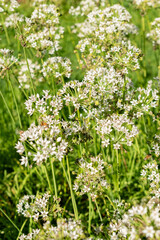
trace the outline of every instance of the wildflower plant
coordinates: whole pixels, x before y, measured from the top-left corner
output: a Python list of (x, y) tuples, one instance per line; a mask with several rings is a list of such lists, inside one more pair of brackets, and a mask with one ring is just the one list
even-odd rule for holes
[[(2, 135), (6, 131), (6, 143), (2, 144), (2, 171), (3, 175), (2, 194), (2, 207), (0, 211), (6, 218), (2, 225), (8, 224), (0, 233), (1, 239), (68, 240), (97, 240), (128, 239), (132, 240), (145, 239), (160, 239), (159, 178), (159, 158), (160, 154), (159, 115), (160, 106), (159, 75), (157, 67), (159, 63), (159, 20), (158, 13), (159, 1), (152, 1), (84, 0), (73, 1), (41, 0), (0, 0), (1, 26), (2, 34), (0, 44), (0, 71), (1, 81), (0, 98), (2, 110), (4, 117), (0, 119)], [(140, 9), (141, 17), (135, 8)], [(17, 205), (17, 214), (14, 212)], [(151, 18), (155, 20), (150, 24)], [(11, 225), (15, 228), (12, 232)]]

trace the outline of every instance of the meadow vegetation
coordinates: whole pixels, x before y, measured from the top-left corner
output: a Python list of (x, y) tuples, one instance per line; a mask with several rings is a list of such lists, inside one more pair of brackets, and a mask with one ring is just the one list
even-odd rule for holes
[(0, 130), (0, 171), (1, 175), (0, 184), (0, 239), (9, 240), (60, 240), (64, 239), (69, 240), (81, 239), (94, 240), (120, 240), (160, 239), (160, 85), (160, 0), (27, 0), (0, 0)]

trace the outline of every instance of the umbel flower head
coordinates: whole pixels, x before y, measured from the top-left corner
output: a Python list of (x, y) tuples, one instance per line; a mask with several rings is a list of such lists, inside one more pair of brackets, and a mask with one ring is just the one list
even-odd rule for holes
[(13, 56), (13, 51), (12, 51), (9, 49), (3, 48), (5, 49), (0, 49), (0, 76), (2, 76), (5, 72), (6, 71), (10, 69), (14, 64), (18, 62), (18, 59), (17, 58)]
[(151, 30), (147, 35), (147, 37), (151, 40), (154, 47), (158, 47), (160, 44), (160, 18), (156, 18), (151, 24)]
[(73, 15), (73, 16), (77, 16), (79, 15), (83, 16), (88, 14), (92, 11), (98, 8), (102, 8), (100, 7), (104, 8), (106, 4), (106, 1), (104, 0), (83, 0), (79, 3), (78, 7), (74, 8), (72, 5), (70, 9), (69, 8), (69, 13)]
[(80, 160), (80, 164), (77, 177), (76, 178), (74, 185), (74, 190), (80, 195), (89, 194), (94, 201), (98, 196), (99, 196), (103, 194), (109, 186), (106, 179), (105, 178), (105, 174), (104, 169), (106, 164), (105, 163), (101, 158), (100, 156), (96, 156), (98, 157), (93, 157), (88, 160), (82, 159)]
[(7, 18), (6, 16), (5, 22), (6, 23), (4, 23), (7, 28), (13, 28), (17, 27), (17, 23), (19, 25), (24, 22), (24, 15), (21, 14), (17, 12), (15, 13), (10, 14)]
[(148, 193), (149, 200), (146, 200), (144, 197), (141, 201), (141, 203), (129, 209), (128, 212), (124, 213), (121, 218), (117, 222), (113, 220), (111, 224), (110, 225), (110, 231), (111, 239), (127, 239), (131, 240), (138, 239), (159, 239), (160, 237), (160, 206), (159, 202), (160, 194), (160, 177), (158, 169), (158, 166), (156, 162), (156, 161), (151, 160), (148, 164), (144, 165), (143, 169), (141, 173), (144, 183), (144, 180), (149, 182), (149, 195)]
[[(58, 218), (60, 217), (63, 210), (60, 206), (60, 199), (58, 199), (52, 196), (48, 193), (43, 193), (45, 194), (30, 195), (26, 195), (21, 199), (17, 205), (17, 212), (25, 217), (30, 218), (32, 218), (34, 225), (38, 227), (37, 228), (32, 230), (32, 232), (26, 235), (22, 234), (19, 239), (22, 240), (42, 240), (46, 239), (59, 240), (65, 239), (72, 240), (76, 240), (84, 239), (85, 237), (82, 226), (80, 221), (76, 221), (75, 219), (68, 218), (70, 219)], [(55, 219), (58, 221), (57, 222), (56, 226), (52, 225), (51, 223), (51, 219)], [(39, 225), (40, 220), (43, 225)]]
[(63, 26), (62, 28), (59, 24), (59, 14), (57, 9), (55, 5), (53, 4), (48, 5), (46, 4), (41, 4), (33, 11), (30, 18), (25, 18), (25, 22), (23, 27), (22, 30), (22, 35), (19, 36), (20, 40), (23, 40), (22, 43), (25, 46), (35, 48), (38, 52), (42, 52), (42, 50), (44, 54), (47, 50), (48, 51), (50, 55), (56, 53), (54, 52), (60, 49), (60, 43), (59, 43), (64, 31)]
[(160, 0), (133, 0), (133, 2), (136, 6), (138, 8), (143, 12), (141, 13), (145, 13), (148, 9), (153, 7), (154, 8), (159, 7), (160, 5)]
[(0, 0), (0, 13), (7, 12), (7, 13), (10, 12), (12, 13), (13, 12), (20, 6), (17, 0), (9, 0), (11, 1), (5, 0)]
[(34, 81), (34, 86), (36, 86), (41, 82), (44, 80), (40, 74), (39, 75), (40, 70), (40, 66), (37, 62), (33, 63), (31, 59), (27, 59), (27, 63), (26, 60), (21, 60), (19, 63), (19, 67), (20, 67), (18, 72), (18, 76), (19, 86), (20, 88), (29, 89), (31, 86), (31, 77)]
[(48, 78), (50, 76), (57, 78), (63, 78), (65, 75), (68, 79), (70, 77), (71, 73), (71, 63), (69, 59), (68, 58), (56, 57), (50, 57), (52, 58), (48, 58), (43, 64), (42, 72), (44, 76)]
[(134, 124), (126, 115), (126, 114), (119, 115), (115, 114), (112, 114), (112, 115), (105, 119), (101, 119), (97, 120), (97, 125), (96, 129), (98, 133), (101, 137), (103, 146), (107, 147), (110, 143), (112, 143), (114, 147), (114, 149), (118, 149), (120, 148), (120, 144), (126, 144), (131, 147), (133, 139), (138, 133), (138, 130), (136, 126)]
[[(124, 74), (128, 73), (128, 69), (134, 70), (139, 69), (139, 65), (138, 60), (140, 58), (141, 52), (139, 49), (132, 45), (130, 41), (127, 40), (127, 35), (132, 34), (136, 34), (137, 30), (136, 26), (130, 23), (131, 16), (127, 10), (123, 7), (117, 4), (106, 8), (102, 10), (97, 9), (89, 13), (85, 21), (81, 23), (78, 23), (73, 26), (73, 33), (77, 33), (80, 39), (76, 47), (77, 50), (80, 51), (80, 66), (90, 69), (99, 66), (104, 66), (111, 65), (113, 66)], [(118, 53), (121, 52), (121, 54)]]
[(35, 221), (33, 222), (38, 222), (39, 219), (44, 221), (45, 223), (48, 219), (49, 221), (50, 216), (54, 217), (54, 218), (58, 217), (59, 213), (61, 213), (62, 209), (59, 204), (60, 201), (61, 200), (51, 196), (50, 194), (46, 192), (47, 193), (42, 194), (38, 193), (35, 197), (35, 195), (26, 195), (22, 197), (17, 205), (17, 212), (25, 217), (30, 218), (31, 218)]
[(46, 239), (59, 240), (66, 240), (64, 239), (71, 240), (81, 240), (86, 239), (82, 226), (80, 221), (77, 221), (73, 219), (66, 219), (62, 218), (57, 220), (57, 225), (55, 226), (52, 225), (50, 221), (45, 222), (41, 228), (33, 229), (33, 231), (27, 235), (23, 234), (21, 235), (19, 239), (22, 240), (42, 240)]

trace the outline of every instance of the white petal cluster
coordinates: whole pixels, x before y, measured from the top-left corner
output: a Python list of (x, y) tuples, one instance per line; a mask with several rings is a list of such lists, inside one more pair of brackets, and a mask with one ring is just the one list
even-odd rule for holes
[(5, 49), (0, 49), (0, 75), (1, 75), (7, 70), (11, 68), (11, 66), (18, 62), (18, 59), (17, 58), (13, 56), (13, 52), (11, 50), (4, 48)]
[[(137, 128), (133, 123), (128, 117), (126, 114), (118, 115), (114, 114), (108, 117), (109, 118), (97, 120), (97, 126), (96, 128), (97, 132), (101, 137), (103, 146), (106, 147), (108, 146), (110, 142), (112, 142), (115, 150), (120, 148), (120, 144), (126, 144), (129, 146), (131, 146), (134, 138), (138, 133), (139, 132)], [(115, 134), (116, 135), (116, 139), (115, 136)]]
[(127, 35), (137, 33), (137, 28), (130, 22), (131, 16), (127, 10), (123, 7), (117, 4), (110, 7), (108, 7), (102, 10), (98, 8), (89, 13), (85, 21), (81, 23), (78, 23), (73, 26), (73, 33), (77, 33), (80, 39), (76, 47), (76, 48), (80, 54), (80, 59), (79, 63), (84, 68), (90, 69), (99, 66), (106, 66), (111, 65), (115, 67), (118, 71), (122, 71), (122, 75), (128, 73), (128, 69), (135, 70), (140, 68), (138, 61), (142, 52), (139, 49), (132, 45), (130, 41), (127, 40)]
[(112, 239), (121, 239), (125, 238), (130, 240), (141, 239), (145, 238), (146, 239), (159, 239), (160, 237), (160, 207), (159, 203), (160, 193), (160, 178), (156, 161), (150, 161), (148, 164), (144, 165), (141, 175), (143, 176), (143, 182), (145, 179), (150, 182), (150, 192), (149, 197), (150, 197), (149, 201), (144, 198), (143, 200), (142, 198), (141, 204), (134, 206), (127, 211), (127, 212), (123, 214), (122, 218), (117, 221), (118, 222), (114, 221), (110, 224), (111, 238)]
[(78, 174), (75, 181), (73, 190), (74, 189), (79, 195), (89, 194), (93, 200), (97, 198), (96, 197), (102, 194), (109, 186), (105, 177), (104, 169), (105, 163), (98, 155), (97, 157), (93, 157), (89, 160), (81, 159), (80, 162), (78, 173)]
[(20, 160), (22, 165), (26, 165), (24, 166), (30, 165), (31, 168), (33, 163), (34, 164), (39, 165), (48, 160), (48, 159), (55, 158), (60, 161), (61, 161), (66, 153), (67, 148), (68, 144), (65, 140), (60, 137), (60, 132), (59, 121), (52, 119), (43, 118), (41, 124), (37, 126), (33, 122), (30, 126), (27, 131), (22, 132), (20, 136), (20, 140), (17, 144), (16, 146), (17, 152), (18, 152), (22, 155), (24, 153), (22, 145), (27, 147), (28, 152), (28, 156), (22, 156)]
[(69, 13), (73, 15), (73, 16), (77, 16), (79, 15), (83, 16), (88, 14), (92, 11), (98, 8), (104, 7), (102, 8), (104, 8), (106, 4), (106, 1), (104, 0), (82, 0), (76, 8), (72, 6), (69, 10)]
[(45, 221), (48, 216), (48, 204), (49, 198), (52, 196), (47, 193), (44, 193), (46, 194), (36, 196), (34, 195), (26, 195), (21, 199), (17, 205), (17, 211), (18, 213), (23, 215), (24, 217), (33, 218), (36, 223), (40, 217), (41, 218)]
[(45, 222), (43, 225), (41, 230), (37, 229), (35, 229), (29, 234), (28, 235), (22, 234), (19, 239), (22, 240), (32, 240), (45, 239), (60, 240), (64, 240), (66, 239), (71, 240), (75, 240), (86, 239), (82, 229), (81, 222), (70, 218), (71, 219), (63, 219), (63, 218), (57, 220), (57, 226), (55, 226), (51, 225), (50, 221)]
[(133, 2), (138, 8), (142, 9), (146, 9), (151, 7), (155, 8), (153, 7), (159, 7), (160, 5), (160, 0), (133, 0)]
[(7, 28), (10, 27), (14, 28), (18, 25), (16, 24), (22, 24), (20, 23), (24, 22), (24, 16), (18, 13), (13, 13), (11, 14), (5, 19), (5, 23), (4, 23)]
[(11, 1), (5, 0), (0, 0), (0, 12), (13, 12), (20, 6), (17, 0), (9, 0)]
[(93, 11), (87, 15), (87, 19), (84, 22), (76, 24), (76, 27), (74, 32), (77, 32), (79, 37), (84, 38), (84, 37), (93, 36), (97, 38), (97, 39), (102, 37), (103, 36), (111, 35), (116, 36), (117, 32), (118, 33), (122, 35), (126, 35), (131, 32), (136, 33), (136, 27), (132, 24), (130, 22), (131, 16), (127, 10), (123, 7), (117, 4), (110, 7), (108, 7), (102, 10), (97, 9)]
[(44, 76), (44, 77), (52, 75), (52, 77), (59, 78), (66, 76), (68, 78), (70, 77), (71, 73), (71, 63), (69, 59), (68, 58), (56, 57), (50, 57), (52, 58), (48, 58), (43, 64), (42, 72)]
[(160, 45), (160, 18), (156, 18), (151, 24), (151, 30), (147, 35), (148, 38), (152, 40), (153, 47), (154, 46)]
[(54, 54), (57, 50), (61, 49), (60, 48), (59, 42), (64, 31), (62, 27), (59, 24), (59, 14), (55, 5), (53, 4), (48, 5), (46, 4), (41, 4), (33, 11), (30, 18), (26, 18), (25, 20), (25, 24), (23, 28), (23, 35), (25, 38), (25, 45), (26, 43), (28, 47), (36, 48), (39, 52), (40, 51), (48, 50), (50, 54)]
[(25, 89), (29, 89), (31, 85), (31, 79), (33, 79), (34, 83), (34, 85), (38, 85), (38, 83), (43, 81), (43, 78), (39, 76), (40, 66), (37, 62), (33, 63), (31, 59), (27, 59), (27, 63), (26, 60), (23, 60), (19, 62), (20, 68), (18, 72), (18, 79), (20, 86), (18, 87), (22, 88), (21, 87)]

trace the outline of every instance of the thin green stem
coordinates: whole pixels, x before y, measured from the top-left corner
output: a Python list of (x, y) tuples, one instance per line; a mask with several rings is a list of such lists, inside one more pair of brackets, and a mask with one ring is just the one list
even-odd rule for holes
[(48, 173), (47, 168), (45, 165), (44, 168), (47, 180), (51, 194), (53, 192), (52, 188), (49, 177)]
[(103, 221), (100, 211), (98, 204), (95, 198), (95, 202), (99, 216), (101, 221)]
[(16, 125), (13, 117), (10, 110), (4, 97), (2, 92), (1, 91), (0, 89), (0, 94), (3, 100), (9, 114), (13, 123), (13, 128), (15, 128), (15, 124)]
[(0, 207), (0, 210), (5, 216), (12, 224), (19, 232), (20, 230), (10, 218)]
[(8, 45), (12, 44), (11, 43), (9, 38), (7, 29), (4, 23), (3, 14), (1, 13), (2, 24), (5, 32), (5, 34), (7, 41)]
[(25, 59), (29, 73), (30, 80), (32, 88), (34, 94), (35, 96), (35, 92), (33, 83), (30, 70), (28, 61), (26, 53), (26, 51), (25, 47), (23, 47), (23, 51), (24, 53)]
[(50, 161), (52, 173), (54, 186), (55, 193), (55, 197), (58, 198), (57, 189), (56, 181), (55, 174), (54, 166), (54, 162), (51, 161), (53, 160)]
[(75, 219), (78, 220), (78, 211), (74, 195), (72, 188), (71, 180), (69, 166), (68, 158), (67, 157), (67, 162), (68, 172), (68, 176), (67, 173), (64, 167), (62, 161), (61, 164), (66, 177), (67, 181), (68, 182), (71, 194), (72, 203), (75, 216)]
[(19, 240), (19, 238), (21, 234), (26, 223), (28, 219), (26, 219), (23, 224), (19, 231), (19, 233), (16, 240)]
[(117, 177), (116, 181), (117, 179), (117, 190), (119, 193), (119, 159), (118, 150), (116, 150), (116, 167)]
[(90, 235), (91, 231), (91, 227), (92, 213), (92, 205), (91, 198), (90, 194), (88, 194), (89, 204), (89, 215), (88, 228), (88, 232)]
[(144, 55), (144, 77), (146, 77), (146, 42), (145, 44), (146, 37), (145, 30), (146, 32), (145, 25), (145, 17), (143, 14), (141, 18), (142, 24), (142, 47)]
[(16, 107), (18, 118), (20, 127), (22, 130), (22, 124), (21, 120), (18, 106), (17, 102), (13, 88), (12, 84), (10, 80), (8, 70), (7, 73), (7, 79), (9, 84), (11, 88), (12, 93)]

